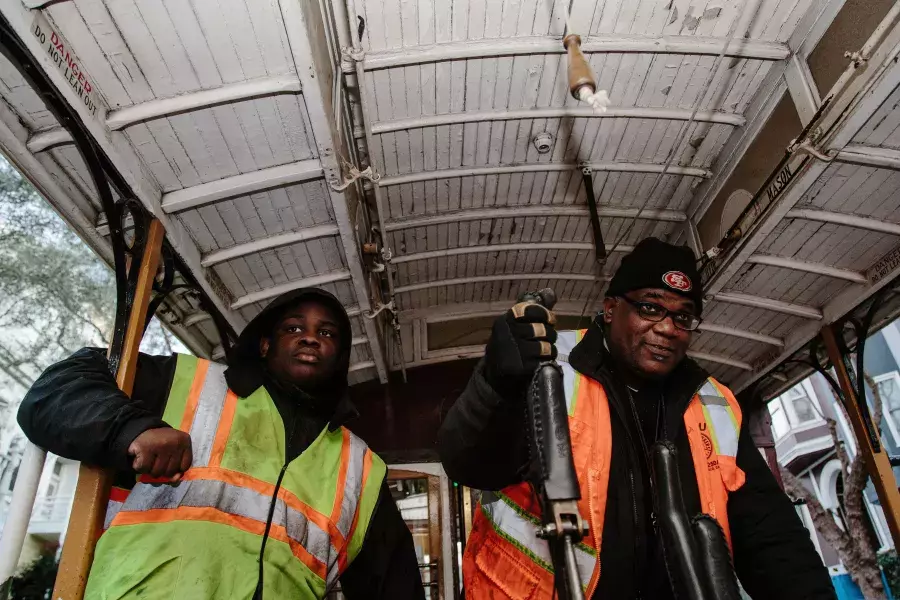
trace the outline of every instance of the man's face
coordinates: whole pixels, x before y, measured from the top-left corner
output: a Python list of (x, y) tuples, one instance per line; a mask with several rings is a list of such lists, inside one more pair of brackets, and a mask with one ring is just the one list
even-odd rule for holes
[[(620, 298), (605, 298), (604, 303), (604, 319), (608, 331), (610, 350), (615, 358), (624, 364), (637, 376), (647, 379), (658, 379), (670, 374), (686, 354), (691, 338), (691, 332), (676, 327), (670, 315), (656, 323), (641, 316), (639, 308)], [(633, 301), (650, 303), (663, 307), (668, 311), (695, 314), (694, 301), (669, 291), (660, 289), (644, 288), (630, 292), (625, 296)]]
[(303, 388), (310, 388), (327, 381), (335, 374), (341, 345), (339, 319), (330, 307), (315, 301), (307, 301), (298, 304), (288, 309), (275, 326), (270, 336), (260, 341), (260, 354), (266, 361), (269, 369), (275, 377)]

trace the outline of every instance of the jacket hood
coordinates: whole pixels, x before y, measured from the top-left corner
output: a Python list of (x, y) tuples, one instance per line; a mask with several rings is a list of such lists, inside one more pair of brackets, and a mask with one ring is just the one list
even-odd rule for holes
[[(241, 397), (249, 396), (263, 384), (270, 383), (273, 379), (267, 370), (259, 349), (261, 339), (269, 335), (272, 329), (285, 311), (301, 302), (308, 301), (316, 301), (328, 306), (339, 320), (340, 345), (337, 370), (332, 380), (317, 389), (314, 395), (333, 404), (347, 393), (347, 381), (352, 343), (352, 330), (349, 316), (340, 301), (330, 292), (317, 288), (300, 288), (280, 295), (267, 305), (242, 331), (236, 343), (229, 352), (226, 360), (228, 367), (225, 374), (229, 387)], [(281, 388), (287, 387), (283, 382), (276, 382)]]

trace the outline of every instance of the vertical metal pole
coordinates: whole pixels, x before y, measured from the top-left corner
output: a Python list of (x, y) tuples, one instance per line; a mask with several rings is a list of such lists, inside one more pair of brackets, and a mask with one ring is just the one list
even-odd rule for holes
[[(82, 464), (80, 470), (57, 578), (52, 596), (53, 600), (82, 600), (93, 559), (96, 542), (102, 530), (113, 474), (107, 470)], [(154, 219), (149, 225), (143, 256), (138, 266), (139, 270), (133, 301), (129, 314), (123, 349), (116, 377), (118, 386), (126, 395), (131, 395), (137, 366), (138, 351), (143, 332), (153, 285), (159, 265), (162, 245), (165, 233), (161, 223)]]
[[(858, 398), (851, 376), (846, 367), (836, 337), (841, 331), (834, 331), (834, 326), (825, 326), (820, 332), (830, 360), (834, 368), (845, 399), (845, 407), (857, 441), (857, 445), (865, 460), (865, 464), (874, 485), (894, 542), (895, 548), (900, 542), (900, 491), (883, 444), (878, 443), (877, 451), (860, 410), (860, 402), (866, 402), (866, 398)], [(880, 432), (875, 431), (876, 443), (880, 437)]]
[(10, 507), (0, 540), (0, 585), (4, 584), (15, 572), (23, 546), (46, 456), (46, 451), (27, 441), (24, 454), (19, 466)]

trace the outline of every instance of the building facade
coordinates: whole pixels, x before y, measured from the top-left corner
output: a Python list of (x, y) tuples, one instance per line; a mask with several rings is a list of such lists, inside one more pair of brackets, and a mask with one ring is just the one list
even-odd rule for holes
[[(843, 504), (843, 475), (827, 422), (834, 419), (838, 436), (852, 459), (858, 451), (852, 430), (826, 378), (817, 373), (809, 377), (769, 403), (768, 408), (778, 463), (798, 477), (843, 529), (845, 520)], [(865, 368), (878, 387), (883, 403), (882, 440), (888, 453), (892, 455), (900, 454), (900, 327), (896, 321), (870, 337), (865, 347)], [(834, 549), (816, 532), (807, 506), (798, 504), (797, 509), (829, 571), (842, 598), (856, 598), (858, 593), (848, 586), (846, 571)], [(894, 547), (884, 514), (873, 487), (870, 482), (865, 490), (865, 504), (870, 525), (869, 534), (879, 552), (886, 552)], [(895, 476), (900, 475), (900, 471), (895, 467)]]

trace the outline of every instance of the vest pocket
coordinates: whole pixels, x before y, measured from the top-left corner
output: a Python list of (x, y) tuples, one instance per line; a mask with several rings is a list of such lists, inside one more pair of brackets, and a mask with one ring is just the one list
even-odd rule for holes
[(490, 598), (492, 600), (530, 600), (535, 597), (539, 581), (538, 576), (534, 571), (539, 568), (517, 550), (512, 548), (510, 543), (499, 539), (495, 532), (490, 532), (485, 538), (482, 546), (477, 553), (474, 560), (479, 576), (469, 583), (471, 598), (478, 600)]

